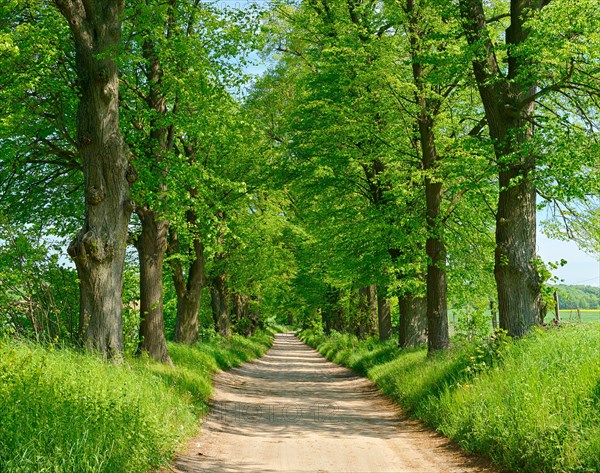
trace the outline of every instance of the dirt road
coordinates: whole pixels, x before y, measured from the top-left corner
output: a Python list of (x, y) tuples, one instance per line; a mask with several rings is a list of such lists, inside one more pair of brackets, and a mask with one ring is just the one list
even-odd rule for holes
[(306, 346), (291, 334), (279, 334), (276, 338), (272, 349), (261, 359), (216, 376), (212, 412), (205, 420), (201, 435), (192, 441), (186, 454), (178, 457), (173, 466), (173, 472), (247, 473), (302, 472), (336, 473), (343, 472), (447, 473), (470, 472), (494, 472), (489, 467), (464, 455), (443, 437), (404, 417), (394, 404), (378, 393), (373, 384), (348, 370), (326, 361), (320, 354)]

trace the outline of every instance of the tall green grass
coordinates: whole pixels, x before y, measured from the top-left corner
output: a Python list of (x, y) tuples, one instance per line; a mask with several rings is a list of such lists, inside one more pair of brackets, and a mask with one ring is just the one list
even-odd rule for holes
[(120, 365), (106, 363), (93, 356), (66, 349), (49, 350), (38, 346), (10, 341), (0, 341), (0, 472), (29, 473), (146, 472), (167, 462), (176, 448), (197, 431), (199, 416), (205, 413), (211, 390), (211, 375), (220, 369), (227, 369), (263, 354), (271, 346), (272, 336), (264, 332), (248, 339), (238, 336), (225, 340), (219, 338), (191, 347), (169, 343), (169, 349), (175, 368), (154, 363), (146, 359), (134, 359)]
[(502, 468), (524, 472), (567, 472), (596, 473), (600, 471), (600, 323), (534, 332), (518, 342), (500, 337), (490, 342), (455, 346), (450, 352), (427, 358), (425, 348), (400, 351), (393, 342), (381, 343), (375, 340), (357, 341), (355, 337), (337, 334), (329, 337), (306, 331), (300, 336), (330, 359), (366, 375), (412, 415), (423, 420), (470, 451), (485, 454)]

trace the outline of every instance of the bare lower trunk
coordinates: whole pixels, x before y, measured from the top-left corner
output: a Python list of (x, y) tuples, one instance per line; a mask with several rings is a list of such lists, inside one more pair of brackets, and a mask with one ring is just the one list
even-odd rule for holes
[(511, 336), (521, 337), (528, 332), (531, 327), (540, 323), (541, 300), (539, 276), (533, 265), (536, 255), (536, 219), (535, 188), (529, 177), (517, 184), (513, 181), (519, 177), (520, 172), (502, 172), (500, 183), (501, 189), (496, 224), (496, 245), (494, 273), (498, 291), (498, 303), (500, 328), (507, 330)]
[(148, 353), (151, 358), (157, 361), (172, 364), (168, 353), (164, 329), (163, 289), (162, 284), (163, 262), (167, 247), (168, 221), (160, 219), (154, 212), (148, 209), (138, 209), (137, 213), (140, 218), (142, 230), (136, 242), (136, 247), (138, 251), (140, 267), (140, 311), (141, 319), (139, 331), (140, 338), (139, 351)]
[(187, 292), (177, 299), (177, 311), (174, 338), (176, 342), (183, 343), (191, 345), (197, 341), (199, 332), (199, 323), (198, 316), (201, 304), (201, 300), (202, 290), (196, 290)]
[(390, 301), (387, 297), (386, 291), (380, 287), (377, 295), (378, 311), (378, 323), (379, 339), (383, 341), (387, 340), (391, 337), (392, 333), (391, 312), (390, 305)]
[(81, 332), (86, 346), (109, 357), (119, 357), (123, 349), (122, 316), (122, 281), (128, 225), (133, 205), (130, 200), (129, 189), (133, 174), (129, 172), (128, 151), (120, 131), (118, 108), (118, 91), (119, 85), (117, 65), (112, 56), (120, 45), (122, 2), (117, 0), (99, 2), (75, 0), (56, 0), (57, 7), (69, 23), (75, 44), (77, 72), (80, 96), (77, 120), (77, 145), (82, 164), (86, 204), (84, 225), (70, 244), (68, 251), (75, 263), (80, 283)]
[[(170, 262), (173, 272), (173, 280), (177, 296), (177, 312), (174, 338), (177, 343), (193, 344), (198, 340), (199, 327), (198, 316), (200, 308), (203, 288), (205, 283), (204, 264), (204, 246), (197, 238), (193, 242), (193, 259), (187, 270), (187, 278), (184, 272), (181, 261), (173, 258)], [(178, 254), (180, 250), (179, 238), (176, 232), (172, 232), (169, 253)], [(194, 212), (188, 212), (188, 223), (195, 226), (196, 218)]]
[(215, 331), (224, 337), (231, 337), (231, 326), (229, 304), (229, 296), (227, 286), (226, 273), (223, 271), (212, 278), (211, 283), (211, 302)]
[(446, 349), (450, 346), (448, 317), (447, 310), (447, 293), (446, 272), (445, 268), (446, 262), (446, 251), (443, 242), (438, 238), (433, 238), (429, 237), (426, 244), (429, 262), (427, 270), (427, 316), (428, 338), (428, 350), (430, 354), (436, 351)]
[(410, 348), (427, 342), (427, 301), (425, 297), (406, 294), (398, 298), (400, 315), (399, 320), (399, 348)]

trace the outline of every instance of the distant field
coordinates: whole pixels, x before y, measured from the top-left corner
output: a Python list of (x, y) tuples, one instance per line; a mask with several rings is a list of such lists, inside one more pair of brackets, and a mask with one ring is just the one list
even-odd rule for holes
[[(600, 322), (600, 309), (580, 309), (581, 316), (581, 320), (583, 323)], [(561, 322), (579, 322), (577, 311), (576, 309), (566, 309), (560, 311)], [(449, 318), (451, 334), (455, 332), (456, 318), (461, 316), (457, 310), (449, 310)], [(548, 312), (545, 318), (545, 323), (550, 323), (554, 317), (554, 311)], [(486, 311), (484, 315), (491, 317), (490, 311)]]
[[(600, 321), (600, 309), (580, 309), (581, 317), (582, 322), (589, 322)], [(561, 320), (566, 321), (578, 321), (578, 314), (576, 309), (566, 309), (560, 311)], [(545, 321), (547, 322), (553, 319), (554, 313), (549, 312), (546, 317)]]

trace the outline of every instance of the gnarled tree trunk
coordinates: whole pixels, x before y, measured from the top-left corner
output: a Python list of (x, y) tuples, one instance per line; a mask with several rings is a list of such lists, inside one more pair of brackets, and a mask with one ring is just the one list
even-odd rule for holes
[(128, 151), (120, 131), (118, 103), (119, 83), (117, 65), (112, 56), (121, 44), (121, 16), (124, 2), (117, 0), (91, 1), (73, 0), (55, 0), (56, 6), (69, 23), (75, 44), (77, 73), (80, 93), (77, 121), (78, 150), (82, 163), (85, 184), (85, 223), (69, 246), (68, 251), (76, 265), (80, 286), (81, 333), (86, 346), (109, 357), (119, 357), (123, 349), (122, 316), (122, 289), (124, 262), (128, 225), (133, 206), (130, 200), (129, 187), (135, 173), (130, 170)]

